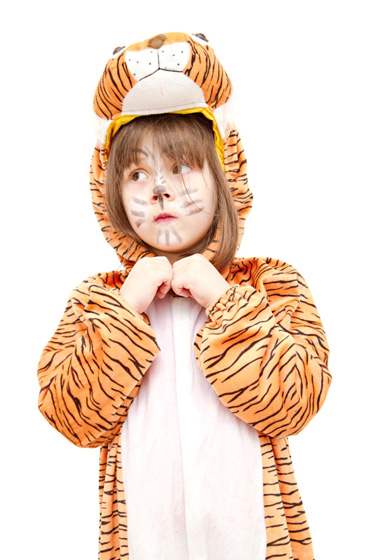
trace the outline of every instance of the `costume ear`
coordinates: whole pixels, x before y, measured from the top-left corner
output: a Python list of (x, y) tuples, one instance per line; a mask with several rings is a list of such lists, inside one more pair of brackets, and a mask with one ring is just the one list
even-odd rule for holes
[(198, 37), (200, 39), (201, 39), (206, 42), (209, 42), (206, 36), (202, 33), (197, 33), (193, 34), (193, 36)]
[(127, 47), (123, 46), (120, 46), (122, 47), (116, 47), (113, 51), (113, 56), (118, 54)]

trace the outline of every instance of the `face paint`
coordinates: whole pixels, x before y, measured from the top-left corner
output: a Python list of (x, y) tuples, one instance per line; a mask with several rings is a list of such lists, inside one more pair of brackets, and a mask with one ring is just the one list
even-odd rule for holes
[(186, 202), (181, 207), (187, 209), (186, 212), (187, 215), (191, 215), (191, 214), (203, 211), (203, 207), (197, 205), (204, 203), (203, 202), (200, 198), (196, 200), (190, 200)]
[(133, 203), (134, 202), (141, 205), (147, 206), (148, 204), (149, 203), (143, 200), (137, 199), (139, 198), (134, 197), (133, 199)]
[(163, 175), (161, 178), (157, 178), (156, 181), (157, 183), (153, 190), (154, 195), (158, 197), (158, 200), (162, 210), (163, 210), (164, 206), (164, 202), (163, 195), (166, 191), (166, 185), (161, 183), (162, 180), (164, 183)]
[(173, 235), (176, 239), (177, 241), (181, 243), (182, 242), (182, 238), (180, 236), (177, 232), (177, 231), (172, 228), (171, 227), (171, 231)]
[(145, 219), (145, 212), (139, 212), (132, 210), (131, 211), (131, 215), (135, 217), (139, 218), (136, 222), (136, 226), (139, 227), (144, 223)]
[(215, 187), (208, 166), (204, 166), (202, 170), (176, 164), (160, 154), (154, 149), (151, 138), (146, 137), (143, 142), (138, 153), (137, 161), (132, 163), (124, 172), (122, 187), (122, 197), (123, 205), (133, 230), (155, 254), (168, 256), (171, 261), (177, 260), (182, 253), (189, 251), (203, 239), (210, 227), (214, 217), (215, 201)]

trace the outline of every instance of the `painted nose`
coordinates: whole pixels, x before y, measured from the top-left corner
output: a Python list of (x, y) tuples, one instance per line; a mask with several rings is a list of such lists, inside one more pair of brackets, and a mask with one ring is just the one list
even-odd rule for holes
[(150, 200), (154, 203), (159, 201), (163, 204), (164, 199), (172, 199), (173, 197), (172, 192), (168, 189), (166, 185), (162, 184), (163, 185), (155, 185), (153, 189), (153, 194)]

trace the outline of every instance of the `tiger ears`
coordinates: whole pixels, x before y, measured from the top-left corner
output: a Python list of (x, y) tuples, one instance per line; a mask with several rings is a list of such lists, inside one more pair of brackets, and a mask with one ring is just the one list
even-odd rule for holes
[(198, 37), (200, 39), (201, 39), (206, 42), (209, 42), (206, 36), (202, 33), (197, 33), (193, 34), (193, 36)]
[[(206, 43), (209, 42), (205, 34), (201, 33), (196, 33), (192, 35), (202, 40), (206, 42)], [(118, 54), (127, 47), (123, 46), (117, 46), (113, 51), (113, 56)]]
[(122, 47), (117, 47), (114, 49), (112, 54), (114, 55), (118, 54), (127, 47), (123, 46), (120, 46)]

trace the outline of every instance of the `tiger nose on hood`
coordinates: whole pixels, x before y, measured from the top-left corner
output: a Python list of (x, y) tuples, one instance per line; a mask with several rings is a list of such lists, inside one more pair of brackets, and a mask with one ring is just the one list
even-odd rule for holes
[[(252, 206), (252, 195), (247, 182), (245, 155), (238, 132), (230, 117), (232, 86), (230, 79), (203, 35), (190, 36), (184, 33), (172, 32), (157, 35), (128, 47), (116, 49), (106, 65), (95, 92), (93, 104), (96, 122), (97, 140), (91, 163), (90, 180), (93, 208), (105, 238), (116, 251), (120, 261), (136, 261), (143, 256), (151, 254), (144, 246), (115, 229), (107, 214), (104, 187), (106, 166), (113, 138), (119, 128), (139, 116), (152, 114), (173, 113), (185, 114), (199, 112), (212, 122), (217, 152), (223, 166), (239, 218), (241, 241), (243, 233), (245, 220)], [(211, 255), (218, 240), (218, 233), (206, 253), (207, 258)]]

